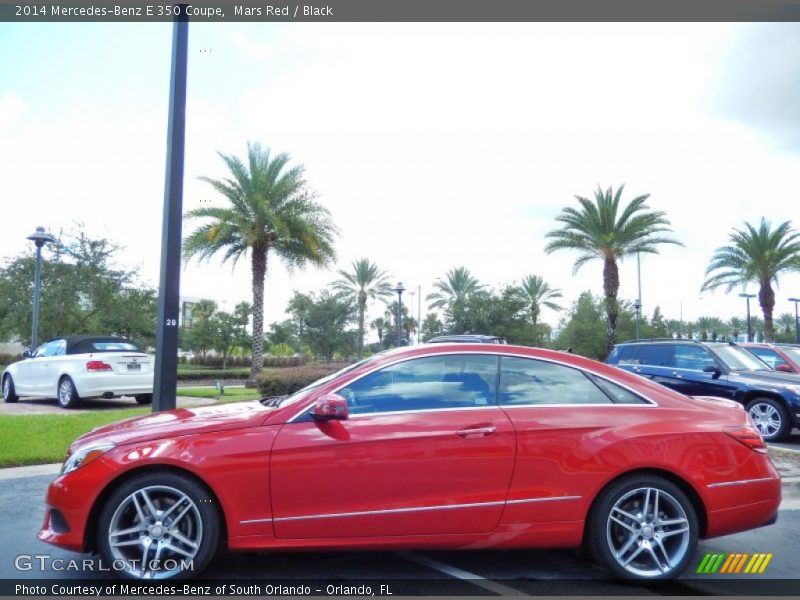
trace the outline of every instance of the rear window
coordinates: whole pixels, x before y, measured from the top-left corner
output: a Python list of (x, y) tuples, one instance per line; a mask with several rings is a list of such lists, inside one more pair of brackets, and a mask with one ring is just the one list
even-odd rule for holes
[(135, 344), (127, 342), (104, 342), (98, 341), (96, 342), (91, 342), (91, 347), (94, 351), (101, 352), (128, 351), (141, 351)]

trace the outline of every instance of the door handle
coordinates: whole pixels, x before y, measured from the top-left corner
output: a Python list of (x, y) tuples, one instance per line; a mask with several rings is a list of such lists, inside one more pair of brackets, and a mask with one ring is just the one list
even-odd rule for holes
[(490, 435), (496, 431), (496, 427), (492, 425), (487, 426), (472, 428), (463, 429), (456, 432), (459, 437), (469, 437), (486, 436)]

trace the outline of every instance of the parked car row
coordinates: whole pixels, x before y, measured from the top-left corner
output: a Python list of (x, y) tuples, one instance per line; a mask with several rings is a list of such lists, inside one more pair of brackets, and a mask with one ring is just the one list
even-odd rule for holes
[(800, 426), (800, 378), (795, 357), (800, 358), (800, 347), (765, 344), (738, 345), (731, 342), (704, 342), (680, 339), (663, 339), (628, 342), (616, 345), (607, 359), (608, 363), (649, 379), (688, 396), (711, 396), (732, 399), (744, 405), (765, 441), (777, 441), (785, 438), (794, 426)]

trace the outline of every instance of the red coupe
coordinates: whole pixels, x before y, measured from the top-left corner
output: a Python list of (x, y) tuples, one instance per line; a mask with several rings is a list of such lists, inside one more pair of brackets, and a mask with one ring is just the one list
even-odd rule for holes
[(598, 561), (619, 577), (650, 579), (674, 578), (690, 563), (698, 540), (774, 523), (781, 497), (781, 482), (758, 433), (740, 404), (720, 399), (687, 397), (632, 374), (573, 354), (505, 345), (437, 344), (395, 350), (361, 361), (288, 397), (164, 412), (123, 421), (91, 431), (72, 444), (60, 475), (50, 486), (40, 539), (76, 551), (96, 551), (110, 569), (131, 578), (169, 578), (199, 573), (222, 543), (230, 550), (568, 548), (586, 545)]

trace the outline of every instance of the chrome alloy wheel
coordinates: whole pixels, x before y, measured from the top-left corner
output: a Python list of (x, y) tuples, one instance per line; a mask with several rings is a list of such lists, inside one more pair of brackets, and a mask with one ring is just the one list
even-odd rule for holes
[(2, 390), (4, 400), (8, 400), (11, 394), (11, 380), (10, 376), (6, 376), (3, 381), (3, 385)]
[(171, 577), (183, 570), (183, 566), (193, 560), (199, 550), (203, 536), (203, 529), (201, 515), (194, 501), (186, 494), (177, 489), (167, 486), (148, 486), (137, 490), (125, 497), (112, 516), (108, 532), (108, 542), (114, 562), (113, 569), (121, 568), (132, 577), (147, 579), (163, 579)]
[(63, 406), (69, 405), (72, 400), (73, 391), (72, 388), (72, 384), (70, 380), (65, 378), (59, 383), (58, 396), (59, 403)]
[(767, 438), (771, 438), (776, 435), (781, 428), (782, 424), (782, 417), (778, 410), (770, 403), (762, 402), (756, 402), (749, 408), (748, 412), (752, 420), (762, 437)]
[(611, 509), (606, 526), (606, 536), (609, 549), (619, 565), (628, 572), (639, 577), (660, 577), (670, 573), (685, 558), (690, 542), (691, 536), (689, 520), (683, 506), (670, 494), (655, 487), (643, 487), (632, 490), (620, 497)]

